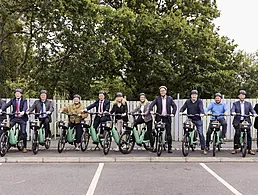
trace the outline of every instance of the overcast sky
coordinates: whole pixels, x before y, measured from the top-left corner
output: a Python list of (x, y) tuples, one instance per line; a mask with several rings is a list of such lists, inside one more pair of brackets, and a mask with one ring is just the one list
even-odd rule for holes
[(234, 40), (239, 46), (238, 48), (246, 51), (247, 52), (253, 52), (258, 51), (258, 0), (217, 0), (218, 8), (221, 12), (221, 17), (215, 20), (215, 24), (220, 27), (220, 34), (225, 35)]

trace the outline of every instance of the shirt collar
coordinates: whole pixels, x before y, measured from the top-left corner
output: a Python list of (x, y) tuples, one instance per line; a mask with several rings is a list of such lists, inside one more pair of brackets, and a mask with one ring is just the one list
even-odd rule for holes
[(166, 99), (167, 96), (165, 95), (163, 98), (161, 95), (161, 97), (163, 100)]

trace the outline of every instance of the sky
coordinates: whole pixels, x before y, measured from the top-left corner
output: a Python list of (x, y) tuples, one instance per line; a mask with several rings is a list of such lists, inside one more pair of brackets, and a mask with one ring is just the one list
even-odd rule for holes
[(238, 49), (244, 50), (249, 53), (253, 52), (258, 51), (258, 0), (217, 0), (218, 9), (222, 12), (220, 17), (213, 22), (217, 25), (215, 26), (220, 26), (219, 34), (228, 36), (230, 39), (234, 39), (238, 45)]

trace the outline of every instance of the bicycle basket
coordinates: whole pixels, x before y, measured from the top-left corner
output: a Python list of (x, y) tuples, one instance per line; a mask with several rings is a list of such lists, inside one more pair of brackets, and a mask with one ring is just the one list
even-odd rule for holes
[(123, 123), (124, 128), (126, 128), (133, 129), (134, 127), (134, 123), (130, 122), (127, 122)]
[(81, 125), (84, 127), (89, 128), (91, 124), (91, 120), (87, 120), (85, 119), (81, 121)]
[(30, 126), (33, 127), (40, 127), (40, 121), (37, 119), (33, 120), (35, 121), (30, 121)]
[(59, 127), (68, 128), (68, 122), (63, 121), (59, 121), (58, 125)]
[(250, 122), (244, 121), (241, 123), (240, 124), (240, 129), (242, 130), (249, 129), (251, 125), (248, 123)]
[(189, 120), (188, 120), (184, 122), (184, 128), (187, 129), (193, 129), (193, 122)]
[(156, 129), (165, 130), (165, 123), (159, 122), (155, 124), (155, 127)]
[(6, 119), (4, 119), (0, 125), (2, 127), (5, 129), (9, 129), (10, 127), (10, 121), (9, 121)]
[(220, 129), (220, 125), (221, 126), (220, 122), (215, 120), (216, 121), (211, 122), (211, 128), (214, 129)]

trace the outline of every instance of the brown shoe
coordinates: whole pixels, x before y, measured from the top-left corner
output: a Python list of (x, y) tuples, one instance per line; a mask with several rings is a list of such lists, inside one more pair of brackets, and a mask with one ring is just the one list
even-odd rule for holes
[(248, 150), (248, 154), (253, 155), (255, 155), (255, 152), (251, 151), (253, 150)]
[(207, 155), (208, 152), (205, 148), (203, 151), (202, 149), (202, 154)]
[(234, 150), (230, 153), (233, 154), (237, 154), (239, 152), (236, 150)]
[(25, 148), (23, 148), (23, 153), (27, 153), (27, 149)]

